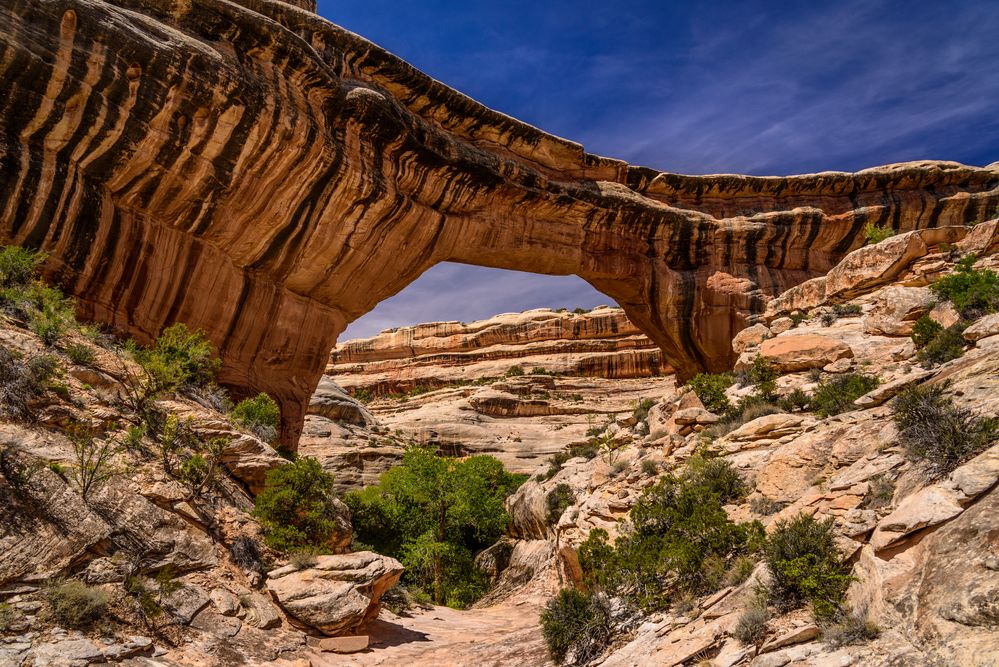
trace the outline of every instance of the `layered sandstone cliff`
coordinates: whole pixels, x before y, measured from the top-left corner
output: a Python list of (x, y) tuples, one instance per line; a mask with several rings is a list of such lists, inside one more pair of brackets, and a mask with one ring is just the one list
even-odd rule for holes
[[(599, 307), (583, 314), (543, 309), (501, 315), (472, 323), (445, 322), (424, 324), (385, 331), (375, 337), (344, 342), (333, 350), (327, 372), (310, 402), (298, 453), (318, 458), (334, 475), (338, 488), (345, 490), (376, 482), (380, 474), (399, 461), (406, 445), (412, 442), (433, 443), (452, 454), (489, 454), (497, 457), (512, 471), (531, 474), (546, 467), (549, 456), (589, 441), (591, 432), (618, 418), (628, 418), (643, 401), (656, 400), (675, 386), (668, 368), (662, 368), (659, 348), (639, 331), (618, 308)], [(368, 401), (362, 408), (357, 398)]]
[(659, 348), (635, 326), (619, 308), (600, 307), (584, 313), (539, 309), (518, 313), (510, 313), (471, 323), (445, 322), (423, 324), (384, 331), (375, 337), (343, 342), (332, 351), (326, 373), (348, 390), (362, 390), (374, 395), (405, 391), (420, 387), (432, 388), (451, 383), (503, 376), (516, 367), (527, 373), (539, 372), (607, 378), (646, 377), (670, 373), (672, 369), (663, 366)]
[(270, 391), (283, 405), (285, 443), (293, 447), (327, 353), (344, 327), (437, 263), (448, 260), (542, 273), (579, 275), (617, 302), (681, 374), (730, 365), (730, 337), (761, 314), (767, 298), (826, 271), (860, 242), (858, 232), (870, 221), (903, 230), (964, 222), (999, 203), (999, 170), (940, 162), (893, 165), (852, 174), (831, 173), (785, 178), (668, 175), (585, 153), (582, 147), (487, 109), (371, 44), (313, 14), (310, 0), (290, 4), (273, 0), (114, 0), (10, 0), (0, 10), (0, 239), (49, 251), (48, 273), (78, 298), (80, 314), (148, 340), (174, 320), (203, 328), (218, 346), (224, 362), (222, 380), (240, 391)]

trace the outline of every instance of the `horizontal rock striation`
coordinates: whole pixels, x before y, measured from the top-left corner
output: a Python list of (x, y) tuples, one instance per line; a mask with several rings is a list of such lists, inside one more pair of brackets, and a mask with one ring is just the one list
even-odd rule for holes
[(438, 262), (452, 261), (550, 274), (577, 274), (616, 301), (682, 375), (729, 366), (731, 334), (757, 319), (768, 297), (828, 270), (860, 242), (859, 231), (870, 221), (902, 230), (953, 224), (984, 217), (999, 201), (999, 166), (981, 169), (943, 162), (909, 163), (864, 171), (783, 178), (668, 175), (585, 153), (582, 147), (483, 107), (361, 38), (314, 15), (311, 0), (289, 3), (267, 0), (114, 0), (8, 0), (0, 12), (0, 240), (48, 250), (47, 272), (78, 298), (80, 313), (148, 341), (173, 320), (203, 328), (221, 350), (224, 382), (240, 390), (270, 392), (282, 402), (285, 444), (294, 444), (326, 354), (343, 328)]
[(374, 395), (412, 390), (417, 387), (432, 388), (458, 382), (503, 376), (517, 365), (528, 374), (535, 369), (572, 375), (611, 378), (649, 377), (670, 372), (669, 366), (663, 367), (659, 348), (629, 321), (621, 308), (600, 307), (586, 313), (574, 313), (544, 309), (505, 314), (470, 323), (447, 322), (423, 324), (385, 331), (374, 337), (347, 341), (333, 349), (326, 372), (345, 388), (354, 390), (363, 389)]

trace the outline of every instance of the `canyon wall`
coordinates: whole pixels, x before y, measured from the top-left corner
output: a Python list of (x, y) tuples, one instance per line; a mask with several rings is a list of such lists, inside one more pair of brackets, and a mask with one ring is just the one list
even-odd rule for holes
[[(318, 459), (334, 476), (338, 489), (344, 491), (377, 482), (379, 475), (398, 462), (407, 443), (431, 443), (452, 454), (488, 454), (498, 457), (510, 471), (532, 473), (546, 469), (549, 456), (590, 442), (592, 430), (619, 419), (633, 426), (635, 409), (674, 390), (670, 367), (663, 367), (660, 349), (634, 326), (619, 308), (600, 307), (584, 313), (540, 309), (500, 315), (471, 323), (441, 322), (392, 329), (366, 339), (346, 341), (332, 351), (326, 373), (311, 400), (298, 452)], [(347, 396), (341, 388), (368, 402), (363, 407)]]
[(269, 391), (282, 403), (285, 445), (294, 446), (328, 352), (343, 328), (438, 262), (452, 261), (548, 274), (577, 274), (617, 302), (681, 375), (729, 367), (731, 334), (759, 319), (769, 297), (825, 272), (861, 242), (859, 231), (870, 221), (902, 230), (952, 224), (982, 217), (999, 203), (999, 165), (980, 169), (947, 162), (908, 163), (863, 171), (792, 177), (690, 176), (667, 174), (588, 154), (579, 146), (481, 106), (365, 40), (314, 15), (312, 2), (172, 0), (8, 0), (0, 11), (0, 239), (50, 252), (46, 272), (77, 298), (79, 314), (147, 341), (174, 320), (205, 329), (224, 359), (221, 380), (240, 392)]
[(659, 347), (634, 326), (620, 308), (600, 307), (584, 313), (537, 309), (519, 313), (510, 313), (471, 323), (438, 322), (387, 330), (371, 338), (346, 341), (332, 350), (326, 373), (347, 390), (362, 390), (372, 395), (407, 392), (419, 388), (431, 389), (444, 385), (501, 377), (518, 368), (526, 373), (539, 372), (618, 379), (648, 377), (671, 373), (672, 369), (662, 363)]

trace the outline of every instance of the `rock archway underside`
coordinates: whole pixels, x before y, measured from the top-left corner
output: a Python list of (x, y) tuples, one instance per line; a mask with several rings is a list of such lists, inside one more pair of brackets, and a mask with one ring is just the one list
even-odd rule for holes
[(340, 331), (442, 260), (582, 278), (619, 303), (633, 322), (653, 339), (681, 375), (730, 366), (730, 337), (760, 315), (769, 297), (826, 271), (862, 241), (861, 229), (870, 221), (904, 230), (981, 220), (999, 204), (999, 163), (981, 169), (950, 162), (905, 163), (850, 173), (831, 172), (793, 177), (691, 176), (664, 173), (585, 153), (584, 148), (491, 110), (430, 78), (377, 46), (317, 16), (307, 0), (289, 4), (275, 0), (6, 0), (0, 11), (0, 240), (42, 248), (51, 254), (45, 270), (77, 298), (79, 314), (148, 341), (171, 321), (204, 329), (218, 347), (224, 363), (220, 380), (240, 390), (271, 392), (283, 405), (285, 443), (295, 444), (307, 403)]

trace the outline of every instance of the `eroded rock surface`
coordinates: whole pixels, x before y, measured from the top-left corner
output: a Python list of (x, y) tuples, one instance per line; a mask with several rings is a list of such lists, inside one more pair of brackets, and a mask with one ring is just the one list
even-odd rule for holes
[(767, 298), (827, 271), (860, 242), (866, 222), (888, 222), (898, 230), (960, 224), (996, 208), (999, 170), (937, 161), (892, 165), (851, 174), (830, 172), (797, 177), (687, 176), (658, 172), (589, 154), (578, 144), (558, 138), (479, 105), (363, 39), (314, 15), (311, 0), (275, 1), (66, 0), (61, 2), (14, 0), (0, 8), (0, 77), (6, 97), (0, 112), (0, 237), (50, 252), (47, 271), (77, 297), (80, 313), (148, 341), (166, 325), (178, 320), (204, 329), (222, 351), (224, 381), (243, 392), (268, 391), (283, 404), (284, 444), (294, 447), (325, 356), (344, 327), (440, 261), (453, 261), (558, 275), (577, 274), (616, 301), (685, 377), (701, 369), (722, 370), (731, 364), (730, 338), (759, 315)]

